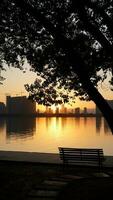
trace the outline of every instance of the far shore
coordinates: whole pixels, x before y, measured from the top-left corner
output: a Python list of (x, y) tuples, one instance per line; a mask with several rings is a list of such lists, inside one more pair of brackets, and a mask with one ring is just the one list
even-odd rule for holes
[(64, 117), (62, 118), (69, 117), (76, 117), (74, 118), (85, 117), (83, 118), (88, 117), (98, 117), (96, 118), (100, 117), (98, 118), (104, 117), (101, 115), (97, 115), (94, 113), (89, 113), (85, 114), (83, 113), (79, 114), (67, 113), (66, 114), (60, 113), (59, 114), (53, 113), (48, 114), (46, 113), (39, 113), (35, 114), (0, 114), (0, 117)]

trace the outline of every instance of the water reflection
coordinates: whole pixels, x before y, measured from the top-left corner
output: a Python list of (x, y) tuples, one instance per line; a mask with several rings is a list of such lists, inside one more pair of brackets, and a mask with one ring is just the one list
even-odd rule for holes
[(102, 126), (104, 130), (104, 133), (110, 135), (108, 134), (112, 134), (110, 130), (109, 126), (105, 119), (101, 117), (96, 117), (96, 129), (97, 133), (101, 133), (102, 131)]
[(7, 139), (9, 139), (13, 137), (14, 138), (23, 138), (32, 137), (34, 133), (34, 132), (36, 129), (36, 118), (32, 117), (9, 117), (11, 118), (7, 118), (6, 121), (6, 135)]
[(52, 118), (48, 117), (46, 117), (46, 122), (45, 120), (46, 126), (47, 130), (49, 126), (50, 125)]
[(2, 135), (2, 132), (5, 127), (5, 118), (0, 117), (0, 132)]
[(102, 125), (102, 117), (96, 117), (96, 129), (97, 133), (101, 133), (100, 132)]
[(61, 126), (64, 128), (66, 126), (67, 122), (67, 118), (66, 117), (62, 117), (64, 118), (61, 118)]
[[(105, 134), (109, 135), (110, 133), (110, 129), (108, 124), (106, 120), (104, 118), (104, 130)], [(112, 134), (112, 133), (111, 132), (111, 134)]]
[(62, 118), (55, 117), (57, 118), (54, 117), (52, 118), (46, 118), (46, 124), (47, 132), (51, 132), (51, 131), (55, 133), (56, 131), (57, 133), (62, 129), (60, 128), (64, 128), (65, 119), (62, 124)]
[(85, 118), (84, 116), (84, 126), (86, 126), (88, 121), (86, 116)]
[[(46, 128), (47, 130), (51, 129), (51, 125), (55, 131), (55, 129), (61, 129), (63, 130), (66, 126), (70, 127), (68, 126), (72, 125), (73, 122), (77, 128), (78, 127), (80, 126), (80, 119), (81, 119), (80, 117), (74, 118), (68, 117), (70, 118), (66, 117), (52, 117), (54, 118), (50, 117), (46, 117), (45, 120), (45, 122), (42, 122), (46, 124)], [(87, 126), (88, 121), (87, 118), (83, 118), (82, 123), (85, 125), (83, 126)], [(37, 122), (40, 123), (39, 119)]]
[(104, 149), (105, 154), (109, 155), (113, 155), (113, 136), (106, 122), (103, 118), (99, 118), (91, 117), (86, 118), (80, 117), (82, 118), (60, 117), (56, 117), (48, 118), (44, 117), (40, 118), (20, 117), (22, 118), (16, 117), (8, 118), (0, 118), (0, 149), (3, 150), (25, 151), (44, 152), (54, 153), (58, 152), (58, 147), (60, 146), (82, 148), (90, 148), (95, 147)]

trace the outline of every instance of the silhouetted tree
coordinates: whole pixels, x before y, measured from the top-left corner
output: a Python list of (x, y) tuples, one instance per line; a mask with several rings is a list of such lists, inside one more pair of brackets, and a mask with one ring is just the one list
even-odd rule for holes
[[(112, 16), (113, 9), (112, 0), (81, 0), (77, 1), (73, 0), (62, 0), (64, 1), (56, 0), (30, 0), (32, 1), (24, 0), (2, 0), (0, 4), (0, 25), (1, 29), (0, 38), (0, 58), (1, 66), (3, 66), (4, 61), (9, 65), (21, 68), (26, 58), (33, 70), (42, 77), (42, 81), (36, 80), (35, 83), (30, 86), (26, 85), (27, 92), (29, 90), (30, 97), (38, 102), (46, 104), (59, 103), (68, 101), (68, 93), (64, 94), (61, 91), (58, 96), (55, 86), (61, 90), (62, 85), (67, 91), (74, 91), (74, 96), (80, 96), (81, 99), (88, 100), (90, 99), (94, 101), (101, 111), (106, 119), (112, 131), (113, 131), (113, 124), (112, 122), (113, 112), (105, 100), (96, 88), (99, 81), (105, 80), (108, 69), (111, 73), (111, 85), (112, 83), (112, 73), (113, 69), (112, 56), (113, 45)], [(102, 74), (97, 73), (102, 69)], [(60, 94), (62, 99), (58, 99)]]

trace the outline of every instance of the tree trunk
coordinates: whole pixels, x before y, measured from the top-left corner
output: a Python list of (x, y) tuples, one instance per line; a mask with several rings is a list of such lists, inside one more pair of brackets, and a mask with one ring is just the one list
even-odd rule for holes
[[(105, 118), (110, 128), (112, 133), (113, 133), (113, 110), (109, 105), (107, 102), (99, 92), (94, 86), (91, 82), (89, 78), (85, 76), (84, 76), (80, 77), (81, 75), (78, 77), (82, 78), (81, 83), (82, 81), (82, 85), (84, 89), (87, 93), (93, 102), (95, 103), (102, 113), (104, 118)], [(84, 77), (86, 78), (84, 79), (83, 77)]]

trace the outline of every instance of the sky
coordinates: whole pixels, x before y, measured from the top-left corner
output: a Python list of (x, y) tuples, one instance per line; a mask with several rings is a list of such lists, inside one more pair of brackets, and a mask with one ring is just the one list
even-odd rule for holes
[[(28, 83), (29, 84), (33, 83), (37, 76), (36, 73), (29, 71), (29, 66), (26, 62), (25, 67), (28, 69), (25, 74), (24, 72), (19, 69), (18, 69), (11, 67), (10, 68), (6, 67), (6, 71), (2, 71), (1, 74), (5, 79), (3, 82), (3, 85), (0, 85), (0, 101), (5, 103), (6, 97), (8, 95), (15, 96), (19, 96), (24, 95), (28, 96), (28, 92), (26, 92), (24, 85)], [(108, 78), (104, 83), (99, 85), (99, 88), (98, 86), (100, 93), (105, 97), (103, 98), (109, 99), (113, 99), (113, 91), (110, 91), (108, 82)], [(78, 99), (76, 99), (76, 101), (74, 105), (71, 107), (80, 107), (82, 110), (85, 106), (86, 107), (90, 109), (94, 109), (95, 108), (95, 104), (92, 101), (88, 102), (81, 101)], [(38, 105), (39, 109), (43, 109), (43, 106), (39, 106)], [(109, 75), (108, 73), (108, 77), (109, 79)]]

